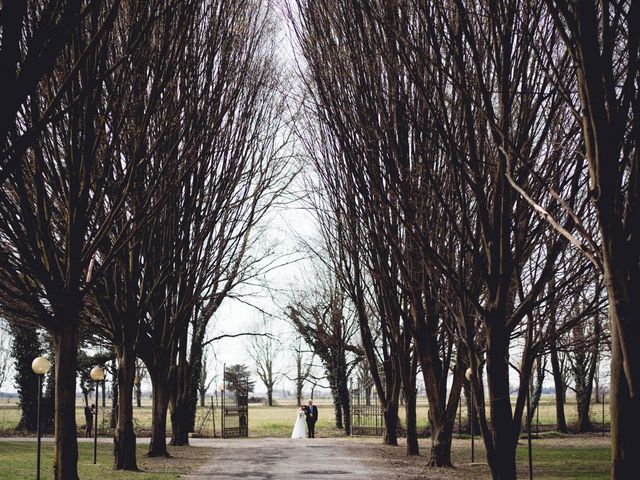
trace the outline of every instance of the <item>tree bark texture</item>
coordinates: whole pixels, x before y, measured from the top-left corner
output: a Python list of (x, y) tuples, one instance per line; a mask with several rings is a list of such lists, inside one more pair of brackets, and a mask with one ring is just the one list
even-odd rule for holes
[[(487, 448), (487, 457), (492, 473), (492, 479), (497, 480), (516, 480), (516, 452), (518, 433), (514, 431), (514, 426), (509, 387), (509, 365), (508, 361), (509, 347), (508, 335), (499, 329), (490, 333), (488, 338), (487, 361), (487, 373), (488, 387), (491, 404), (490, 414), (491, 422), (491, 437), (490, 442), (484, 441)], [(493, 322), (500, 321), (494, 317)]]
[(73, 324), (73, 317), (62, 319), (60, 330), (53, 334), (54, 341), (56, 362), (55, 369), (56, 382), (55, 387), (55, 418), (54, 451), (54, 480), (78, 480), (77, 466), (78, 454), (75, 404), (78, 339), (77, 330)]
[(160, 375), (150, 369), (150, 377), (152, 381), (152, 419), (151, 436), (149, 448), (147, 456), (152, 457), (169, 456), (167, 449), (166, 435), (167, 431), (166, 424), (167, 413), (169, 402), (169, 396), (170, 392), (169, 387)]
[(555, 395), (556, 427), (557, 431), (563, 433), (568, 433), (565, 415), (564, 405), (565, 401), (564, 388), (565, 388), (564, 381), (561, 370), (557, 350), (552, 347), (550, 354), (550, 358), (552, 369), (552, 374), (554, 382), (555, 391)]
[(135, 362), (136, 358), (135, 353), (132, 348), (122, 347), (116, 349), (118, 364), (118, 409), (117, 424), (114, 436), (114, 468), (117, 470), (130, 470), (134, 471), (138, 470), (136, 455), (136, 437), (133, 424), (133, 392), (136, 368)]

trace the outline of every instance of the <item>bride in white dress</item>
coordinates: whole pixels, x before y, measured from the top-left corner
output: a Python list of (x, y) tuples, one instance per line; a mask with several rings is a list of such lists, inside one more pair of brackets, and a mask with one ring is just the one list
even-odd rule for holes
[(307, 438), (308, 436), (307, 431), (306, 418), (305, 412), (303, 407), (301, 407), (298, 412), (295, 424), (292, 432), (291, 439), (300, 438)]

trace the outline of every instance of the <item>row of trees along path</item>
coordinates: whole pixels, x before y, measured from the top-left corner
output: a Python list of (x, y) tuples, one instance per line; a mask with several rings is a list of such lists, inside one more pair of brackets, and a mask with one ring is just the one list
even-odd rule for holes
[(171, 409), (173, 445), (187, 444), (189, 427), (194, 421), (197, 388), (207, 324), (231, 289), (260, 273), (270, 259), (268, 250), (255, 249), (254, 229), (285, 188), (287, 163), (281, 149), (282, 100), (276, 93), (280, 73), (273, 56), (274, 47), (272, 11), (261, 1), (139, 0), (66, 0), (59, 2), (12, 2), (3, 7), (0, 56), (8, 103), (2, 107), (0, 122), (0, 235), (2, 250), (0, 261), (0, 311), (10, 322), (35, 325), (50, 333), (55, 351), (55, 479), (77, 479), (76, 405), (75, 394), (79, 342), (93, 338), (114, 348), (117, 360), (117, 424), (115, 432), (115, 469), (137, 469), (132, 405), (137, 356), (146, 363), (153, 386), (153, 426), (149, 455), (166, 455), (166, 411)]
[[(328, 5), (294, 0), (288, 15), (299, 49), (303, 100), (294, 124), (302, 159), (309, 168), (307, 201), (316, 214), (323, 241), (329, 317), (294, 299), (285, 312), (309, 343), (317, 341), (317, 327), (326, 325), (339, 346), (323, 352), (322, 363), (341, 372), (331, 383), (339, 398), (344, 397), (344, 373), (353, 367), (345, 353), (365, 356), (386, 421), (385, 443), (396, 444), (400, 395), (405, 399), (408, 454), (417, 454), (416, 375), (419, 367), (430, 403), (431, 465), (450, 466), (451, 435), (466, 368), (472, 368), (471, 393), (494, 479), (515, 479), (515, 452), (532, 377), (543, 355), (549, 352), (553, 371), (559, 372), (558, 350), (582, 345), (570, 360), (575, 377), (593, 376), (594, 348), (584, 337), (611, 338), (612, 478), (631, 479), (640, 466), (638, 442), (640, 364), (638, 306), (633, 297), (639, 282), (639, 100), (640, 6), (637, 2), (609, 3), (506, 0), (431, 3), (337, 0)], [(117, 356), (118, 398), (114, 455), (116, 468), (136, 469), (132, 400), (137, 356), (145, 362), (154, 389), (151, 455), (166, 455), (166, 412), (172, 415), (172, 444), (185, 444), (193, 421), (207, 324), (222, 302), (240, 283), (256, 278), (269, 262), (269, 250), (257, 248), (255, 229), (291, 179), (282, 149), (285, 99), (277, 92), (283, 79), (274, 57), (275, 27), (271, 2), (206, 0), (9, 2), (2, 10), (1, 73), (6, 101), (0, 114), (0, 314), (15, 324), (36, 326), (49, 334), (54, 351), (55, 479), (77, 479), (75, 392), (79, 343), (88, 340), (107, 342)], [(353, 347), (339, 309), (352, 311), (360, 339)], [(508, 384), (512, 366), (520, 376), (513, 405)], [(599, 321), (608, 304), (609, 327)], [(576, 383), (586, 398), (589, 386)]]
[[(333, 2), (330, 6), (299, 0), (290, 16), (304, 61), (303, 75), (309, 100), (298, 135), (316, 175), (309, 178), (310, 205), (316, 211), (332, 268), (357, 313), (362, 344), (387, 421), (386, 442), (394, 443), (398, 393), (402, 389), (407, 401), (407, 447), (410, 454), (419, 452), (415, 433), (412, 371), (420, 365), (430, 404), (431, 464), (449, 466), (452, 425), (465, 368), (472, 369), (472, 391), (492, 476), (497, 479), (515, 479), (515, 454), (535, 359), (556, 345), (557, 340), (585, 320), (597, 317), (608, 298), (611, 341), (612, 478), (634, 478), (640, 456), (634, 437), (639, 424), (637, 384), (640, 372), (638, 311), (631, 295), (639, 279), (638, 216), (638, 101), (639, 5), (630, 2), (611, 7), (608, 3), (509, 0), (420, 4), (400, 1)], [(513, 405), (509, 380), (512, 364), (520, 376)], [(509, 359), (516, 345), (521, 351), (519, 363)]]

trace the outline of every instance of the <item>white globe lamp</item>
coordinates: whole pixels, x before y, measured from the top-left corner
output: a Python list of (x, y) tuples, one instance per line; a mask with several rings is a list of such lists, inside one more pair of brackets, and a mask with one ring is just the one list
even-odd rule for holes
[(43, 375), (47, 373), (50, 369), (51, 365), (48, 359), (41, 356), (34, 359), (32, 363), (32, 369), (35, 374), (39, 375)]

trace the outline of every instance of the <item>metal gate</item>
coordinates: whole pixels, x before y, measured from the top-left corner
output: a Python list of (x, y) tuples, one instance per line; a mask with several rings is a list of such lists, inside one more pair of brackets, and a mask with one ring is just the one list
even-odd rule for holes
[(355, 436), (383, 436), (385, 431), (384, 424), (384, 417), (382, 409), (379, 403), (373, 380), (371, 379), (363, 383), (359, 384), (357, 388), (350, 390), (351, 420), (352, 424), (351, 429), (351, 434)]
[(221, 416), (222, 438), (231, 438), (248, 437), (248, 408), (249, 378), (237, 378), (225, 370), (224, 375), (224, 389), (221, 393)]

